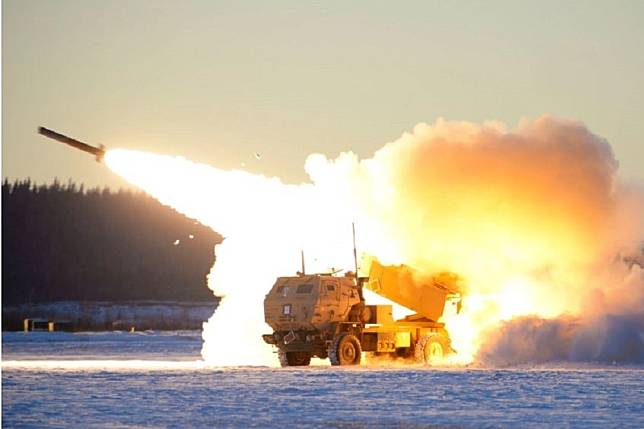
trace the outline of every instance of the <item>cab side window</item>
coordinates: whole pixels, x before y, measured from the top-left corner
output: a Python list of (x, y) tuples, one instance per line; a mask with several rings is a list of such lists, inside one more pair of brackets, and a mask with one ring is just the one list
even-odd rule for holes
[(335, 297), (337, 296), (338, 286), (335, 282), (326, 282), (324, 285), (324, 290), (326, 295), (331, 297)]

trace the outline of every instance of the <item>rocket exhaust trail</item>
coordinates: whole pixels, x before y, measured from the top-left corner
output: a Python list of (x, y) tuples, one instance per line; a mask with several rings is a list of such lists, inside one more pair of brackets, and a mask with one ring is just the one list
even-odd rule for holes
[[(241, 170), (216, 168), (177, 157), (127, 150), (105, 151), (105, 164), (120, 176), (176, 210), (214, 229), (227, 238), (215, 248), (217, 262), (207, 279), (215, 295), (224, 297), (204, 329), (203, 360), (215, 365), (278, 365), (274, 352), (260, 339), (265, 332), (263, 298), (276, 278), (298, 270), (300, 249), (308, 255), (307, 272), (354, 265), (349, 234), (337, 234), (354, 221), (361, 225), (358, 248), (388, 265), (407, 264), (427, 278), (445, 272), (457, 272), (467, 286), (463, 310), (444, 319), (457, 355), (454, 363), (491, 362), (541, 361), (561, 356), (592, 360), (605, 355), (595, 354), (595, 347), (610, 349), (642, 345), (640, 325), (627, 319), (626, 329), (612, 328), (621, 324), (585, 322), (584, 316), (641, 314), (644, 307), (644, 264), (622, 265), (622, 248), (644, 236), (644, 200), (641, 189), (617, 181), (618, 163), (608, 142), (593, 133), (581, 123), (547, 116), (523, 121), (511, 131), (498, 122), (479, 124), (438, 120), (432, 124), (420, 124), (366, 160), (347, 152), (332, 160), (316, 153), (308, 157), (305, 168), (311, 180), (301, 184), (285, 184), (281, 180)], [(97, 156), (101, 150), (42, 128), (42, 134)], [(564, 315), (580, 316), (583, 323), (571, 342)], [(541, 358), (534, 357), (552, 350), (560, 350)]]
[(102, 162), (105, 154), (106, 150), (105, 146), (99, 144), (99, 147), (95, 147), (74, 139), (41, 126), (38, 129), (39, 134), (52, 139), (68, 145), (77, 149), (88, 153), (95, 156), (96, 162)]

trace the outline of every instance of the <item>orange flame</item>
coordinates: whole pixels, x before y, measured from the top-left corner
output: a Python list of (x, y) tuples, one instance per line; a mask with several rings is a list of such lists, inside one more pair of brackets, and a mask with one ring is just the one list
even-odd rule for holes
[(227, 238), (216, 250), (217, 260), (208, 283), (216, 294), (225, 296), (221, 305), (204, 328), (203, 358), (216, 364), (277, 365), (270, 348), (261, 342), (260, 335), (268, 330), (263, 321), (262, 300), (277, 276), (294, 273), (299, 267), (299, 251), (304, 248), (311, 271), (352, 267), (350, 223), (358, 223), (358, 249), (387, 263), (406, 263), (426, 274), (451, 271), (465, 279), (467, 289), (462, 312), (445, 318), (458, 355), (451, 360), (459, 364), (472, 362), (488, 331), (502, 321), (530, 313), (546, 317), (579, 312), (585, 295), (598, 284), (593, 280), (593, 267), (611, 244), (607, 232), (614, 212), (613, 177), (617, 167), (610, 146), (579, 123), (546, 117), (522, 122), (516, 130), (508, 131), (499, 123), (476, 124), (439, 120), (433, 125), (419, 124), (414, 131), (378, 150), (372, 158), (360, 161), (354, 154), (344, 153), (334, 160), (311, 154), (305, 166), (313, 182), (296, 186), (239, 170), (227, 171), (177, 158), (123, 150), (106, 152), (105, 161), (111, 169), (163, 202), (215, 229)]

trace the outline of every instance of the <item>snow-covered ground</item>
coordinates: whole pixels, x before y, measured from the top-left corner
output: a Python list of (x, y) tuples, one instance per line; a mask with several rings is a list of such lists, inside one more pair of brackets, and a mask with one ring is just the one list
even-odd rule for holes
[(295, 369), (245, 368), (212, 368), (199, 361), (200, 332), (163, 333), (3, 333), (2, 427), (326, 427), (349, 428), (376, 427), (414, 428), (471, 427), (644, 427), (644, 367), (585, 367), (581, 369), (470, 369), (374, 368), (342, 369), (327, 367)]

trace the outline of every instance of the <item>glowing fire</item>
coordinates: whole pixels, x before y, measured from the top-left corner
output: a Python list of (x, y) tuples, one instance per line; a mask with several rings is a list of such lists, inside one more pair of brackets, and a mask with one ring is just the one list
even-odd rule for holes
[(204, 329), (203, 359), (217, 365), (277, 365), (276, 357), (259, 336), (269, 331), (263, 320), (262, 300), (277, 276), (295, 273), (299, 268), (299, 251), (305, 250), (308, 271), (352, 267), (350, 224), (355, 221), (358, 227), (358, 249), (387, 263), (407, 263), (424, 274), (452, 271), (462, 277), (467, 288), (462, 313), (445, 319), (457, 353), (454, 363), (471, 363), (488, 331), (504, 320), (531, 314), (547, 317), (580, 312), (587, 293), (600, 286), (594, 276), (596, 264), (616, 243), (607, 238), (615, 210), (613, 177), (617, 166), (609, 145), (578, 123), (546, 117), (524, 122), (510, 132), (497, 123), (479, 125), (439, 120), (431, 126), (423, 124), (376, 152), (371, 159), (361, 160), (348, 152), (331, 161), (320, 155), (311, 155), (305, 164), (312, 183), (288, 186), (279, 180), (236, 170), (226, 171), (179, 158), (125, 150), (108, 151), (104, 161), (114, 171), (171, 207), (209, 226), (227, 238), (216, 248), (217, 260), (209, 279), (210, 288), (224, 300)]

